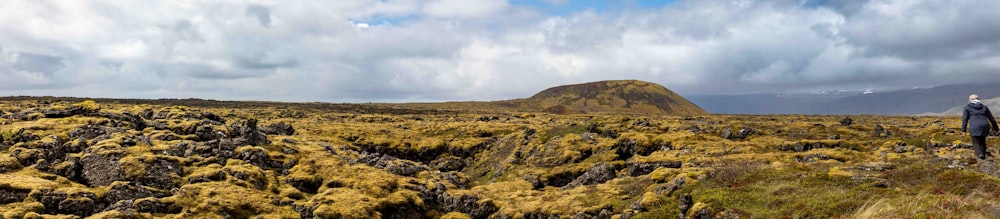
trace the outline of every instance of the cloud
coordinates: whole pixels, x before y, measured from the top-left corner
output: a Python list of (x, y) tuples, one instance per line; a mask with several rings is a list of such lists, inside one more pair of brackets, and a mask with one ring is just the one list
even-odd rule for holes
[(271, 22), (270, 11), (268, 8), (261, 6), (255, 5), (251, 5), (246, 8), (246, 13), (247, 15), (256, 17), (259, 21), (261, 26), (268, 27), (270, 27)]
[(477, 1), (459, 0), (430, 0), (427, 4), (423, 6), (423, 13), (429, 16), (439, 18), (467, 19), (490, 18), (503, 12), (508, 8), (509, 4), (506, 0), (481, 0)]
[(60, 95), (110, 97), (246, 99), (347, 102), (484, 100), (526, 97), (551, 86), (600, 80), (635, 79), (657, 82), (683, 94), (704, 94), (813, 91), (830, 89), (901, 88), (981, 81), (996, 77), (1000, 64), (1000, 14), (992, 12), (1000, 3), (985, 0), (975, 1), (888, 0), (812, 1), (785, 0), (771, 1), (709, 1), (683, 0), (655, 8), (609, 7), (598, 11), (574, 6), (578, 1), (548, 1), (544, 3), (585, 10), (551, 16), (534, 5), (500, 0), (478, 1), (438, 0), (363, 0), (342, 2), (312, 1), (281, 2), (183, 1), (122, 2), (78, 1), (53, 3), (44, 1), (5, 1), (0, 4), (0, 56), (0, 95)]

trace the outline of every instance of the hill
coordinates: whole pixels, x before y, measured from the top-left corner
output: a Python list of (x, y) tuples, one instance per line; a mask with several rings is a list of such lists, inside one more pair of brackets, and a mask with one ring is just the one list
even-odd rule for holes
[(805, 94), (791, 95), (769, 94), (735, 95), (691, 96), (691, 100), (711, 113), (740, 114), (813, 114), (846, 115), (868, 114), (883, 115), (914, 115), (944, 112), (954, 107), (966, 104), (968, 94), (976, 93), (985, 98), (991, 98), (1000, 96), (1000, 83), (980, 83), (976, 84), (959, 84), (934, 87), (870, 93), (855, 92), (846, 94)]
[(615, 80), (611, 81), (603, 81), (554, 87), (542, 91), (527, 99), (513, 101), (535, 109), (558, 114), (571, 113), (633, 113), (679, 115), (694, 115), (707, 114), (704, 110), (679, 95), (660, 85), (653, 83), (635, 80)]
[(605, 113), (620, 114), (644, 114), (686, 116), (708, 114), (703, 109), (681, 96), (660, 85), (649, 82), (634, 80), (611, 80), (559, 86), (546, 89), (528, 98), (494, 101), (481, 101), (430, 103), (414, 103), (400, 104), (399, 108), (430, 110), (455, 110), (473, 112), (543, 112), (557, 114), (601, 114)]

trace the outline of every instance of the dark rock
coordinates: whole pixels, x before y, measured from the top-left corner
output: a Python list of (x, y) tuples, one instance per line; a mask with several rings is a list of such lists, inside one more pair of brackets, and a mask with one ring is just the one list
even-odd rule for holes
[(0, 184), (0, 205), (5, 204), (17, 202), (22, 202), (28, 195), (31, 191), (31, 189), (25, 189), (13, 188), (6, 184)]
[(443, 172), (452, 171), (459, 171), (465, 168), (465, 164), (462, 158), (452, 156), (445, 157), (439, 158), (431, 162), (431, 166), (436, 169)]
[(251, 145), (255, 146), (262, 145), (266, 145), (272, 143), (267, 139), (266, 134), (257, 129), (257, 119), (249, 119), (238, 125), (233, 123), (230, 127), (229, 137), (234, 138), (234, 142), (236, 146)]
[[(876, 125), (876, 126), (874, 129), (874, 136), (877, 137), (883, 137), (883, 134), (886, 132), (884, 127), (883, 127), (880, 125)], [(888, 135), (884, 136), (884, 137), (888, 137)]]
[(426, 208), (440, 211), (441, 212), (461, 212), (469, 215), (473, 218), (487, 218), (496, 213), (499, 209), (493, 202), (489, 201), (480, 203), (480, 198), (476, 196), (467, 194), (457, 195), (452, 195), (446, 192), (446, 187), (439, 183), (430, 186), (420, 188), (420, 197), (424, 200)]
[(148, 124), (152, 127), (154, 127), (155, 130), (169, 130), (173, 131), (167, 125), (167, 124), (157, 121), (153, 121)]
[(91, 215), (104, 208), (94, 201), (97, 199), (94, 193), (88, 192), (79, 192), (72, 194), (68, 194), (62, 191), (54, 191), (50, 189), (45, 189), (35, 193), (29, 194), (36, 200), (37, 200), (45, 206), (44, 214), (68, 214), (86, 217)]
[(723, 129), (721, 136), (722, 138), (732, 140), (743, 140), (752, 135), (756, 134), (756, 131), (747, 127), (741, 127), (737, 132), (733, 132), (733, 127), (731, 126), (727, 126), (727, 127)]
[(290, 144), (294, 145), (299, 143), (296, 140), (288, 138), (286, 138), (282, 139), (283, 144), (284, 143)]
[(579, 212), (572, 217), (574, 219), (589, 219), (593, 218), (600, 219), (609, 219), (612, 217), (613, 213), (613, 207), (611, 206), (606, 206), (606, 207), (596, 210), (589, 211)]
[(694, 212), (688, 212), (690, 213), (692, 218), (699, 219), (710, 219), (714, 218), (713, 213), (708, 209), (699, 209), (698, 211)]
[(908, 147), (906, 143), (904, 142), (898, 142), (894, 147), (894, 152), (899, 153), (904, 153), (910, 151), (909, 149), (913, 147)]
[(201, 125), (196, 127), (194, 133), (198, 138), (201, 141), (207, 141), (219, 139), (225, 137), (225, 134), (219, 131), (214, 130), (213, 126), (207, 125)]
[(300, 217), (303, 218), (313, 218), (313, 211), (315, 210), (316, 206), (308, 206), (295, 204), (294, 206), (293, 204), (293, 210), (299, 213)]
[(118, 121), (127, 122), (131, 124), (131, 128), (135, 130), (142, 130), (149, 126), (140, 116), (126, 112), (121, 114), (112, 113), (104, 112), (93, 113), (94, 116), (104, 117), (109, 119)]
[(43, 149), (30, 149), (26, 148), (14, 147), (11, 151), (11, 156), (17, 159), (18, 163), (19, 163), (23, 166), (29, 166), (34, 164), (38, 161), (44, 159), (44, 154)]
[(94, 111), (83, 108), (82, 106), (72, 105), (60, 110), (46, 110), (42, 111), (46, 118), (62, 118), (89, 113)]
[(293, 135), (295, 132), (294, 128), (289, 124), (287, 124), (283, 122), (279, 122), (277, 123), (273, 123), (262, 129), (261, 131), (266, 134), (277, 135)]
[(633, 157), (636, 153), (637, 144), (635, 140), (624, 139), (619, 141), (612, 147), (616, 149), (616, 154), (618, 155), (618, 159), (623, 160)]
[(638, 120), (632, 123), (633, 126), (648, 127), (652, 126), (652, 123), (647, 118), (643, 118), (643, 119)]
[(302, 192), (307, 193), (314, 194), (318, 192), (318, 190), (322, 184), (322, 179), (318, 177), (298, 178), (294, 178), (290, 177), (285, 179), (285, 183), (286, 183), (297, 189)]
[(175, 158), (165, 157), (157, 157), (156, 159), (150, 162), (144, 162), (145, 168), (145, 174), (134, 179), (138, 183), (156, 188), (168, 190), (179, 187), (180, 176), (183, 172), (183, 166), (180, 161)]
[(73, 130), (68, 134), (72, 139), (76, 139), (81, 138), (87, 140), (95, 138), (102, 135), (108, 134), (107, 127), (101, 125), (90, 124), (83, 126)]
[(661, 167), (672, 168), (681, 168), (682, 164), (680, 161), (659, 161), (655, 162), (650, 162), (646, 163), (636, 162), (627, 162), (627, 171), (630, 176), (639, 176), (648, 174)]
[(779, 150), (784, 151), (790, 151), (801, 152), (819, 148), (838, 148), (842, 146), (842, 143), (838, 141), (834, 143), (816, 142), (797, 142), (791, 145), (782, 145), (778, 147)]
[(471, 182), (471, 179), (463, 174), (459, 172), (451, 171), (453, 172), (446, 172), (441, 175), (441, 177), (456, 187), (462, 189), (466, 188), (467, 184)]
[(679, 218), (687, 218), (686, 215), (687, 213), (693, 205), (694, 204), (693, 199), (690, 194), (682, 194), (678, 199), (679, 214)]
[(137, 141), (130, 136), (131, 137), (123, 138), (121, 143), (120, 144), (121, 146), (128, 147), (134, 146), (138, 145), (138, 141)]
[(241, 149), (243, 151), (238, 154), (238, 158), (244, 161), (245, 163), (260, 167), (261, 169), (265, 169), (269, 168), (271, 160), (265, 149), (258, 147), (246, 147)]
[(215, 171), (210, 173), (197, 175), (192, 177), (188, 178), (188, 184), (192, 184), (206, 182), (218, 181), (222, 181), (227, 179), (227, 175), (225, 172), (221, 171)]
[(236, 179), (238, 179), (248, 183), (258, 190), (262, 190), (266, 188), (269, 183), (264, 174), (260, 173), (249, 173), (241, 171), (233, 171), (227, 170), (228, 174), (232, 176)]
[(16, 133), (12, 136), (10, 140), (12, 145), (22, 142), (28, 142), (40, 140), (40, 137), (36, 135), (29, 133), (27, 133), (25, 129), (22, 128)]
[(80, 163), (80, 157), (71, 157), (62, 162), (52, 165), (42, 171), (49, 172), (55, 174), (71, 179), (76, 180), (80, 180), (80, 174), (82, 170), (82, 166)]
[(550, 186), (557, 187), (562, 187), (567, 185), (572, 182), (583, 173), (576, 171), (566, 171), (564, 172), (560, 172), (549, 175), (543, 178), (546, 186)]
[[(176, 214), (181, 213), (183, 209), (171, 203), (155, 198), (144, 198), (136, 200), (123, 200), (113, 203), (106, 208), (105, 211), (109, 211), (114, 210), (128, 214), (131, 213), (142, 213), (165, 214)], [(142, 218), (141, 216), (136, 218)]]
[(102, 202), (107, 203), (116, 203), (123, 200), (132, 200), (149, 197), (156, 197), (158, 198), (168, 195), (160, 192), (155, 192), (137, 184), (129, 182), (117, 182), (112, 184), (105, 195), (101, 198)]
[(617, 174), (615, 169), (612, 165), (605, 163), (598, 163), (585, 172), (585, 173), (577, 178), (572, 182), (565, 186), (565, 188), (572, 188), (577, 186), (586, 185), (593, 185), (603, 183), (609, 180), (616, 178)]
[(673, 192), (676, 191), (685, 185), (687, 179), (683, 177), (679, 177), (672, 180), (668, 183), (665, 185), (661, 185), (654, 190), (658, 194), (662, 194), (668, 196), (672, 195)]
[(823, 154), (808, 154), (810, 155), (800, 156), (796, 156), (796, 161), (806, 163), (810, 163), (822, 160), (836, 160), (841, 162), (845, 162), (847, 160), (843, 158), (831, 157), (827, 155)]
[(173, 145), (167, 150), (164, 152), (168, 155), (170, 155), (180, 157), (186, 157), (190, 156), (194, 153), (193, 150), (195, 146), (187, 142), (182, 141), (177, 143)]
[(525, 129), (524, 134), (524, 139), (525, 141), (529, 141), (533, 138), (537, 131), (534, 129)]
[(385, 170), (390, 173), (403, 176), (415, 176), (417, 173), (428, 169), (427, 167), (419, 163), (407, 160), (398, 159), (393, 162), (386, 164)]
[(219, 116), (213, 113), (207, 112), (202, 112), (201, 115), (202, 118), (207, 119), (211, 121), (217, 122), (220, 124), (225, 124), (226, 122), (226, 120)]
[(287, 154), (298, 154), (299, 152), (298, 150), (292, 147), (286, 146), (282, 146), (281, 151), (282, 149), (282, 153)]
[(828, 139), (831, 140), (840, 140), (841, 138), (842, 137), (838, 134), (836, 134), (834, 135), (829, 137)]
[(545, 187), (545, 185), (542, 181), (538, 175), (533, 174), (529, 174), (524, 176), (524, 180), (532, 184), (534, 190), (535, 189), (540, 189)]
[(81, 175), (85, 181), (84, 183), (92, 187), (108, 185), (115, 181), (121, 181), (125, 179), (125, 175), (118, 161), (123, 157), (123, 152), (103, 152), (101, 153), (89, 153), (81, 158), (82, 170)]
[(384, 169), (388, 172), (398, 175), (405, 176), (412, 176), (421, 171), (428, 170), (431, 169), (422, 164), (408, 160), (398, 159), (394, 157), (377, 153), (369, 153), (365, 152), (356, 159), (351, 162), (354, 163), (359, 163), (368, 165), (377, 168)]
[(849, 117), (846, 117), (839, 123), (843, 126), (849, 126), (854, 124), (854, 120)]
[(148, 109), (145, 109), (141, 112), (138, 114), (141, 118), (149, 120), (152, 120), (153, 118), (154, 113), (152, 109), (146, 108)]

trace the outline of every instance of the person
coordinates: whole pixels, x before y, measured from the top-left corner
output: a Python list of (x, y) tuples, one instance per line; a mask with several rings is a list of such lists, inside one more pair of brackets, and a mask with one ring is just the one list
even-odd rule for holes
[(987, 106), (980, 100), (978, 95), (973, 94), (969, 96), (969, 102), (965, 107), (963, 113), (961, 131), (971, 136), (974, 152), (979, 159), (986, 159), (987, 154), (986, 147), (986, 138), (992, 132), (1000, 131), (1000, 130), (994, 117)]

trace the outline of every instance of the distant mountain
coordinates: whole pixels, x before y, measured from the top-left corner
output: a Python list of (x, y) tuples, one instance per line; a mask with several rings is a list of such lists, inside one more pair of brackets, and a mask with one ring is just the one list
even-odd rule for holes
[(680, 115), (693, 115), (708, 114), (703, 109), (659, 84), (635, 80), (614, 80), (612, 81), (603, 81), (554, 87), (542, 91), (529, 98), (512, 101), (526, 107), (553, 113), (638, 113)]
[(967, 103), (967, 95), (975, 93), (985, 98), (991, 98), (1000, 96), (1000, 83), (981, 83), (979, 84), (968, 84), (948, 85), (929, 88), (923, 88), (885, 92), (847, 92), (833, 95), (827, 94), (810, 94), (788, 95), (767, 94), (737, 95), (695, 96), (689, 97), (693, 102), (711, 113), (734, 114), (865, 114), (888, 115), (904, 115), (937, 114)]
[(414, 103), (400, 104), (402, 108), (422, 109), (487, 111), (515, 111), (544, 112), (558, 114), (597, 113), (609, 113), (678, 115), (682, 116), (708, 114), (705, 110), (679, 95), (660, 85), (649, 82), (634, 80), (611, 80), (554, 87), (546, 89), (528, 98), (496, 101), (479, 101), (432, 103)]
[[(1000, 97), (995, 98), (982, 100), (984, 104), (988, 106), (992, 113), (996, 115), (1000, 110)], [(962, 104), (954, 107), (946, 111), (939, 113), (925, 114), (928, 115), (941, 115), (945, 116), (962, 115), (965, 105), (966, 104)]]
[(832, 94), (760, 94), (738, 95), (721, 95), (691, 96), (689, 99), (694, 103), (711, 113), (724, 114), (818, 114), (822, 107), (828, 103), (848, 96), (860, 94), (862, 92), (858, 92), (853, 94), (842, 93)]

